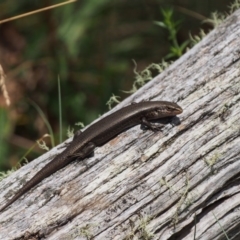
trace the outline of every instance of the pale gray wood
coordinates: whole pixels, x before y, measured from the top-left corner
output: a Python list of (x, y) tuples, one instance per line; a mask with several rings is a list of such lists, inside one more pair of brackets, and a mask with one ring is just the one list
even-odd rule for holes
[[(179, 117), (182, 124), (174, 127), (169, 124), (160, 132), (143, 131), (137, 126), (123, 133), (95, 151), (95, 155), (84, 161), (89, 167), (80, 162), (74, 162), (46, 179), (0, 214), (0, 239), (11, 239), (29, 236), (52, 240), (61, 239), (138, 239), (161, 239), (165, 240), (182, 239), (187, 240), (198, 239), (226, 239), (225, 232), (230, 239), (240, 239), (240, 136), (240, 11), (237, 11), (209, 34), (198, 44), (158, 76), (116, 107), (113, 111), (134, 101), (138, 102), (144, 99), (177, 101), (184, 111)], [(55, 148), (14, 173), (0, 183), (0, 205), (4, 204), (8, 198), (60, 151)]]

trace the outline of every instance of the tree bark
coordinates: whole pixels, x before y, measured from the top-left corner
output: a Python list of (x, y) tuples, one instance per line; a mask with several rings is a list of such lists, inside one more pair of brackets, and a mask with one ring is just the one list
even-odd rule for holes
[[(5, 211), (0, 214), (0, 239), (141, 239), (160, 239), (167, 240), (182, 239), (186, 240), (199, 239), (209, 240), (216, 239), (240, 239), (240, 130), (240, 11), (236, 11), (201, 41), (167, 69), (115, 108), (111, 112), (131, 103), (146, 99), (176, 101), (185, 110), (179, 117), (182, 123), (177, 126), (166, 125), (162, 132), (143, 131), (137, 126), (119, 135), (103, 146), (96, 149), (94, 155), (84, 160), (84, 163), (76, 161), (46, 179), (14, 203)], [(63, 149), (54, 149), (18, 170), (0, 183), (0, 204), (2, 205), (28, 180)]]

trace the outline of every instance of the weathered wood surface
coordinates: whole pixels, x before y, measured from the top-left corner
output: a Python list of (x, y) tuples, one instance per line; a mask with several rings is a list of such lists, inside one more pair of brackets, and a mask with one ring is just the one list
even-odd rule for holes
[[(179, 117), (182, 124), (174, 127), (169, 124), (160, 132), (143, 131), (137, 126), (121, 134), (105, 145), (95, 150), (95, 155), (85, 160), (88, 167), (80, 162), (74, 162), (46, 179), (6, 210), (0, 214), (0, 239), (42, 239), (161, 239), (165, 240), (182, 239), (186, 240), (199, 239), (226, 239), (225, 233), (231, 239), (240, 239), (240, 98), (240, 11), (237, 11), (193, 48), (161, 74), (116, 107), (113, 111), (134, 101), (138, 102), (144, 99), (177, 101), (184, 111)], [(19, 170), (0, 183), (0, 204), (3, 205), (21, 185), (43, 167), (50, 159), (61, 151), (55, 148)]]

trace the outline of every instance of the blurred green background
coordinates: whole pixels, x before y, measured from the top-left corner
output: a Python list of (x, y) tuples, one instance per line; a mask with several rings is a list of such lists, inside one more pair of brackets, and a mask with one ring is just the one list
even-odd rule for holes
[[(224, 12), (228, 11), (229, 0), (171, 0), (88, 0), (80, 1), (12, 21), (0, 25), (0, 62), (7, 76), (6, 83), (11, 105), (7, 106), (4, 97), (0, 93), (0, 170), (5, 170), (16, 165), (21, 158), (31, 149), (27, 157), (29, 161), (45, 152), (36, 146), (32, 149), (36, 140), (42, 138), (48, 131), (36, 108), (34, 108), (29, 99), (35, 102), (44, 113), (53, 129), (56, 144), (59, 144), (59, 136), (58, 77), (60, 77), (62, 94), (63, 140), (67, 138), (67, 126), (77, 128), (74, 124), (81, 121), (86, 125), (108, 110), (106, 103), (113, 93), (123, 99), (129, 96), (121, 90), (130, 90), (134, 80), (134, 70), (133, 58), (137, 63), (137, 70), (140, 71), (152, 63), (158, 63), (169, 54), (171, 45), (168, 31), (153, 22), (165, 19), (160, 9), (172, 9), (174, 21), (178, 23), (177, 41), (179, 45), (189, 40), (189, 34), (194, 35), (198, 34), (201, 28), (208, 32), (213, 27), (208, 23), (203, 23), (204, 19), (209, 18), (211, 13), (215, 11)], [(0, 0), (0, 20), (59, 3), (61, 1), (13, 0)], [(52, 147), (49, 138), (44, 138), (48, 146)], [(176, 60), (174, 56), (169, 60)]]

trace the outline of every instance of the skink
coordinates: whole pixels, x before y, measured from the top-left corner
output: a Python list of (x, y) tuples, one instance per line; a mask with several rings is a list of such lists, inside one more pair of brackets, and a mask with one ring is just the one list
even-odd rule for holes
[(101, 146), (122, 132), (138, 124), (142, 124), (153, 131), (159, 130), (159, 126), (153, 125), (149, 120), (161, 119), (162, 118), (174, 116), (182, 113), (182, 108), (175, 103), (164, 101), (150, 101), (146, 102), (135, 103), (125, 107), (109, 115), (88, 127), (84, 132), (78, 131), (76, 132), (72, 141), (63, 152), (58, 155), (50, 162), (45, 166), (22, 187), (15, 194), (0, 210), (0, 212), (4, 210), (19, 198), (44, 179), (64, 167), (72, 161), (77, 158), (83, 159), (91, 154), (97, 146)]

